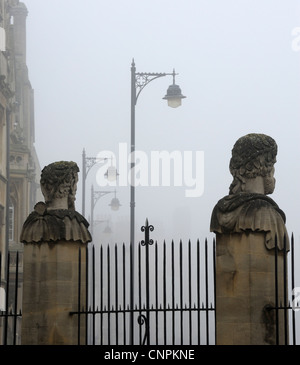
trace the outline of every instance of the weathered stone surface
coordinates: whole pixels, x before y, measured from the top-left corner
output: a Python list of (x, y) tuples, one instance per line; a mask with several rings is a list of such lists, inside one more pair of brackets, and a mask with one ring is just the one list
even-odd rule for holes
[[(240, 138), (234, 146), (230, 163), (230, 171), (233, 176), (233, 181), (230, 187), (228, 195), (218, 201), (212, 212), (211, 223), (211, 231), (216, 233), (216, 296), (217, 344), (247, 345), (254, 344), (275, 344), (275, 329), (274, 310), (268, 311), (264, 308), (275, 305), (275, 265), (274, 250), (276, 238), (279, 250), (289, 249), (289, 243), (287, 231), (285, 225), (285, 214), (271, 198), (265, 195), (273, 193), (275, 187), (274, 170), (274, 165), (276, 161), (277, 147), (276, 143), (271, 137), (260, 134), (251, 134)], [(283, 301), (284, 295), (283, 291), (285, 279), (283, 273), (284, 256), (281, 251), (278, 258), (279, 300)], [(280, 314), (279, 322), (280, 336), (281, 341), (283, 336), (282, 326), (283, 320)]]
[[(211, 231), (219, 233), (227, 233), (234, 232), (238, 233), (249, 232), (257, 232), (257, 231), (266, 233), (265, 240), (265, 244), (268, 249), (271, 249), (275, 247), (275, 236), (277, 237), (277, 241), (279, 249), (283, 249), (284, 243), (283, 238), (288, 236), (285, 225), (285, 214), (272, 199), (262, 194), (255, 193), (239, 192), (241, 193), (226, 196), (218, 202), (213, 211), (211, 221)], [(287, 242), (287, 249), (288, 247), (288, 240)]]
[[(275, 305), (275, 295), (274, 290), (275, 286), (274, 275), (275, 271), (274, 264), (274, 251), (269, 251), (264, 244), (265, 238), (262, 233), (258, 233), (240, 234), (236, 233), (230, 234), (217, 235), (216, 264), (216, 296), (217, 344), (228, 344), (228, 340), (235, 344), (242, 344), (246, 345), (255, 344), (275, 344), (275, 321), (264, 323), (263, 318), (264, 314), (263, 310), (266, 305)], [(283, 258), (280, 252), (278, 261), (279, 293), (279, 301), (283, 301)], [(240, 338), (234, 337), (241, 327), (243, 324), (244, 331)], [(238, 339), (238, 343), (234, 343), (234, 338)], [(270, 336), (270, 328), (272, 328), (271, 332), (272, 336)]]
[[(240, 138), (235, 144), (232, 151), (232, 157), (229, 165), (233, 180), (230, 186), (228, 195), (218, 201), (212, 213), (211, 222), (211, 231), (219, 233), (244, 232), (262, 232), (266, 233), (266, 240), (265, 245), (270, 249), (275, 247), (275, 236), (277, 236), (278, 246), (281, 250), (284, 245), (283, 238), (288, 236), (285, 225), (286, 218), (284, 213), (272, 199), (266, 195), (272, 194), (275, 188), (274, 165), (276, 161), (277, 145), (275, 141), (270, 137), (263, 134), (250, 134)], [(286, 240), (287, 247), (288, 249), (288, 240)]]
[(74, 162), (67, 162), (63, 161), (51, 164), (43, 169), (41, 177), (41, 188), (46, 201), (37, 203), (34, 210), (24, 223), (21, 235), (21, 242), (26, 243), (53, 242), (57, 242), (61, 240), (74, 241), (78, 241), (84, 243), (90, 242), (92, 239), (88, 229), (89, 224), (83, 216), (75, 211), (75, 197), (77, 186), (79, 168)]
[[(86, 250), (87, 244), (92, 239), (88, 229), (88, 223), (85, 218), (75, 211), (75, 196), (79, 170), (76, 164), (72, 162), (58, 162), (43, 168), (41, 179), (41, 186), (46, 202), (39, 202), (24, 224), (20, 240), (24, 243), (23, 296), (22, 345), (76, 345), (78, 341), (78, 316), (69, 314), (82, 309), (77, 307), (79, 298), (82, 306), (86, 303), (85, 279), (86, 267)], [(81, 343), (84, 343), (84, 320), (80, 322), (81, 330)], [(80, 299), (78, 296), (79, 280), (81, 281)], [(79, 279), (79, 263), (81, 267), (81, 275)], [(78, 255), (81, 249), (81, 256)]]
[[(78, 315), (69, 316), (70, 311), (77, 311), (78, 297), (78, 266), (79, 250), (81, 247), (81, 268), (82, 272), (81, 281), (81, 304), (85, 305), (85, 268), (86, 260), (85, 256), (86, 250), (83, 244), (77, 243), (70, 244), (67, 240), (54, 245), (50, 248), (49, 243), (31, 244), (27, 244), (24, 251), (24, 288), (22, 330), (22, 345), (76, 345), (78, 340)], [(84, 326), (81, 330), (82, 337), (80, 342), (84, 344)]]

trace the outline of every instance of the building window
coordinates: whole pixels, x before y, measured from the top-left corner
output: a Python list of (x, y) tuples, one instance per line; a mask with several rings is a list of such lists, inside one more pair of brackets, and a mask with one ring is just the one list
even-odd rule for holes
[(14, 208), (13, 204), (10, 204), (9, 209), (9, 240), (11, 243), (14, 239)]

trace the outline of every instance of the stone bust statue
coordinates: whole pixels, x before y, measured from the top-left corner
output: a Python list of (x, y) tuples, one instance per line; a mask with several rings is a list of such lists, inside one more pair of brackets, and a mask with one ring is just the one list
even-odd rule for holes
[(61, 240), (72, 241), (79, 241), (83, 243), (90, 242), (92, 239), (88, 229), (89, 224), (84, 217), (75, 211), (75, 203), (79, 169), (76, 163), (72, 162), (61, 161), (53, 163), (45, 167), (42, 171), (40, 182), (42, 192), (46, 202), (40, 202), (36, 204), (34, 210), (28, 217), (23, 226), (21, 237), (21, 242), (25, 243), (52, 242), (56, 242)]
[(285, 239), (288, 250), (288, 236), (285, 225), (285, 214), (271, 198), (266, 196), (273, 193), (275, 187), (274, 166), (276, 162), (277, 150), (277, 143), (270, 137), (263, 134), (248, 134), (238, 139), (233, 148), (229, 168), (233, 178), (232, 182), (229, 189), (229, 194), (220, 200), (213, 209), (211, 220), (211, 231), (217, 233), (266, 232), (265, 246), (269, 249), (275, 248), (275, 236), (277, 236), (278, 248), (283, 249)]

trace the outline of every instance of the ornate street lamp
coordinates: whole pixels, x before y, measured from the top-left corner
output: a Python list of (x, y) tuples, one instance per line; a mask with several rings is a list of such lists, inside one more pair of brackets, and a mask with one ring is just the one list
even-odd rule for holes
[[(85, 201), (86, 179), (89, 172), (93, 166), (99, 163), (107, 160), (108, 158), (87, 157), (86, 154), (85, 149), (83, 149), (82, 158), (82, 215), (85, 216)], [(108, 169), (105, 175), (108, 179), (110, 181), (116, 181), (118, 174), (116, 169), (112, 164)]]
[(109, 224), (109, 220), (95, 220), (93, 223), (94, 227), (95, 226), (102, 223), (106, 223), (106, 225), (102, 233), (108, 235), (110, 235), (112, 232), (112, 230)]
[(111, 165), (112, 166), (109, 166), (106, 173), (105, 172), (105, 176), (109, 182), (113, 182), (116, 181), (118, 175), (119, 175), (115, 166)]
[[(173, 84), (168, 88), (166, 96), (163, 99), (167, 100), (169, 106), (174, 108), (180, 106), (183, 98), (186, 98), (181, 93), (179, 86), (175, 84), (175, 70), (171, 73), (138, 73), (137, 74), (134, 59), (131, 66), (131, 176), (130, 199), (130, 242), (132, 250), (132, 256), (134, 260), (135, 236), (135, 175), (134, 171), (135, 163), (134, 159), (135, 145), (135, 108), (139, 96), (142, 91), (151, 81), (168, 75), (173, 76)], [(134, 306), (134, 265), (131, 271), (131, 285), (130, 300), (131, 310)], [(130, 343), (133, 344), (133, 331), (130, 332)], [(133, 316), (131, 313), (130, 323), (131, 321), (131, 329), (133, 326)]]
[(109, 205), (113, 211), (118, 211), (121, 205), (119, 200), (116, 196), (116, 190), (115, 193), (115, 197), (112, 199), (110, 204)]
[(114, 197), (109, 205), (113, 211), (117, 211), (121, 205), (119, 201), (116, 197), (116, 191), (95, 191), (93, 186), (92, 184), (91, 191), (91, 216), (90, 221), (91, 219), (91, 234), (93, 234), (94, 216), (94, 209), (96, 204), (99, 200), (101, 198), (106, 195), (113, 193), (115, 194), (115, 197)]
[(187, 97), (182, 95), (181, 90), (179, 86), (175, 84), (175, 70), (173, 70), (173, 73), (137, 73), (134, 60), (133, 59), (131, 67), (131, 178), (130, 201), (130, 242), (134, 247), (134, 237), (135, 215), (134, 211), (135, 207), (135, 180), (134, 169), (135, 163), (134, 159), (135, 145), (135, 107), (137, 103), (138, 98), (143, 89), (152, 81), (159, 78), (166, 76), (173, 76), (173, 84), (168, 87), (167, 93), (163, 99), (167, 100), (169, 106), (175, 108), (181, 105), (182, 99)]

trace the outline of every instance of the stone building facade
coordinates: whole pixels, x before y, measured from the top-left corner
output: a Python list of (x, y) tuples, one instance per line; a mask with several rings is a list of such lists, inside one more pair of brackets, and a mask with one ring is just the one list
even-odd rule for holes
[[(24, 3), (17, 0), (0, 0), (0, 248), (3, 264), (8, 251), (11, 251), (12, 270), (16, 250), (20, 252), (20, 284), (22, 280), (22, 256), (23, 246), (20, 242), (20, 236), (22, 225), (38, 198), (40, 169), (36, 151), (34, 145), (35, 140), (34, 125), (34, 92), (29, 79), (26, 61), (26, 22), (28, 11)], [(5, 286), (5, 265), (2, 265), (1, 285)], [(11, 277), (13, 281), (13, 271)]]

